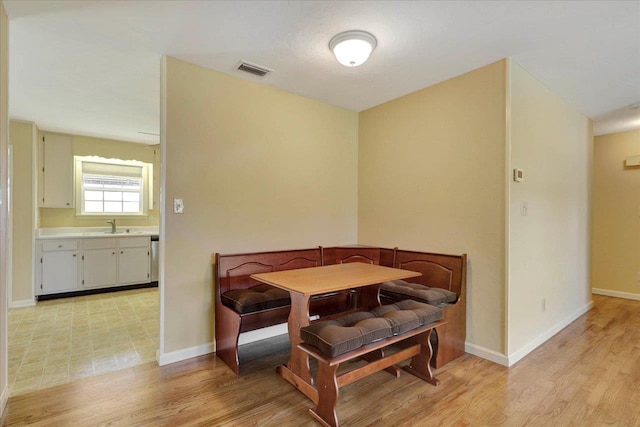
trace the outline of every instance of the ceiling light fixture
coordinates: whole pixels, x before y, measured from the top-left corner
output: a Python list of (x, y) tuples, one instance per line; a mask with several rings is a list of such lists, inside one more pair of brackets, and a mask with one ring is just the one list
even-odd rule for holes
[(377, 45), (377, 40), (372, 34), (362, 31), (353, 30), (338, 34), (330, 40), (329, 47), (341, 64), (348, 67), (356, 67), (364, 63)]

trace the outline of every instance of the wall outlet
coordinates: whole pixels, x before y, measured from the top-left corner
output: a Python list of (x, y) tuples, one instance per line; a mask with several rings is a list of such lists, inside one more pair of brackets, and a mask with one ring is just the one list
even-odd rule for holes
[(526, 201), (522, 201), (521, 204), (521, 216), (527, 216), (528, 214), (528, 204)]
[(542, 312), (545, 312), (546, 310), (546, 298), (542, 298), (541, 302), (541, 306)]

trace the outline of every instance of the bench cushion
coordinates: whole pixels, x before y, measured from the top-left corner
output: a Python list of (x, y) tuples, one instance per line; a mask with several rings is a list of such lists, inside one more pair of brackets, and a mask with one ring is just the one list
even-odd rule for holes
[(318, 348), (323, 354), (329, 357), (335, 357), (379, 340), (404, 333), (424, 325), (429, 324), (444, 317), (441, 308), (411, 300), (406, 300), (395, 304), (378, 307), (368, 312), (362, 312), (352, 313), (337, 319), (317, 322), (301, 329), (300, 334), (303, 341)]
[(316, 347), (324, 354), (330, 357), (334, 357), (378, 340), (392, 336), (392, 330), (391, 326), (387, 320), (382, 318), (376, 318), (371, 312), (359, 312), (350, 314), (334, 320), (319, 321), (301, 329), (300, 333), (302, 340)]
[(383, 283), (380, 290), (381, 294), (397, 300), (411, 299), (433, 305), (437, 305), (456, 302), (458, 298), (455, 293), (445, 289), (434, 287), (428, 287), (420, 284), (410, 283), (403, 280), (398, 280)]
[(290, 305), (291, 303), (289, 292), (266, 284), (262, 284), (248, 289), (242, 289), (232, 290), (221, 294), (221, 300), (223, 304), (231, 308), (237, 312), (243, 314), (274, 308)]
[(397, 303), (378, 307), (371, 311), (376, 317), (386, 319), (392, 327), (392, 331), (394, 335), (399, 335), (441, 319), (443, 316), (443, 310), (435, 306), (411, 300), (404, 300)]

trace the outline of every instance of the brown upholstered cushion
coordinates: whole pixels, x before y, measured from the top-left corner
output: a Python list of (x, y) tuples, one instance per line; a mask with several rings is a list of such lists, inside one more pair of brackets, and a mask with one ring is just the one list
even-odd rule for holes
[(290, 305), (291, 302), (289, 292), (269, 285), (263, 284), (248, 289), (234, 290), (226, 292), (221, 295), (221, 300), (223, 304), (231, 308), (237, 312), (243, 314)]
[(374, 341), (392, 336), (392, 330), (388, 320), (381, 318), (376, 318), (372, 313), (366, 312), (356, 312), (334, 320), (319, 321), (301, 329), (300, 333), (303, 341), (318, 348), (324, 354), (330, 357), (334, 357), (358, 348)]
[(458, 297), (455, 293), (445, 289), (434, 287), (428, 287), (420, 284), (410, 283), (403, 280), (398, 280), (383, 283), (380, 290), (381, 294), (397, 300), (411, 299), (433, 305), (437, 305), (456, 302)]
[(353, 313), (334, 320), (316, 322), (301, 329), (300, 334), (303, 341), (318, 348), (322, 353), (329, 357), (335, 357), (373, 342), (394, 335), (402, 334), (421, 326), (429, 324), (444, 317), (441, 308), (411, 300), (406, 300), (394, 304), (378, 307), (369, 312), (361, 312)]
[(397, 303), (378, 307), (371, 311), (376, 317), (386, 319), (391, 326), (394, 335), (399, 335), (441, 319), (443, 316), (443, 310), (435, 306), (411, 300), (405, 300)]

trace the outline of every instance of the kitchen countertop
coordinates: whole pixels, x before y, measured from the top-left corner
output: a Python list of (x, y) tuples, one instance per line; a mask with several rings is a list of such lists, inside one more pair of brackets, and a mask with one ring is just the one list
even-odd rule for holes
[(36, 230), (36, 239), (42, 239), (77, 238), (106, 237), (134, 237), (159, 235), (159, 227), (129, 226), (131, 227), (124, 226), (116, 228), (116, 233), (111, 233), (110, 227), (64, 227), (42, 228)]

